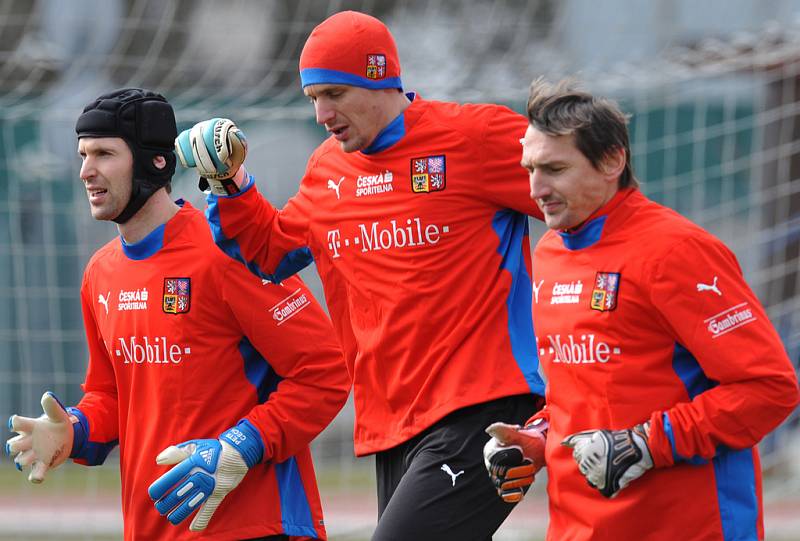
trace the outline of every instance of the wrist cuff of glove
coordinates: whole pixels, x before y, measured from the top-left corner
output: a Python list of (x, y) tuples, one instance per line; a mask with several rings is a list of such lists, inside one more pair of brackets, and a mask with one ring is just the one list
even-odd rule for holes
[(91, 466), (103, 464), (108, 455), (118, 443), (116, 439), (105, 442), (90, 441), (90, 437), (91, 433), (89, 421), (83, 412), (76, 408), (71, 407), (66, 409), (69, 414), (77, 417), (77, 422), (72, 424), (73, 432), (73, 446), (70, 455), (76, 462), (86, 465)]
[[(201, 177), (201, 191), (206, 192), (206, 199), (209, 203), (214, 199), (220, 198), (221, 199), (235, 198), (250, 190), (255, 185), (254, 177), (248, 173), (243, 185), (234, 192), (227, 195), (220, 195), (202, 188), (202, 181), (208, 182), (208, 180)], [(234, 182), (231, 177), (230, 182)]]
[(77, 422), (72, 423), (73, 433), (73, 445), (69, 457), (72, 458), (80, 458), (85, 454), (84, 449), (89, 436), (89, 425), (88, 420), (84, 414), (78, 409), (74, 407), (67, 407), (66, 410), (68, 414), (77, 418)]
[(233, 178), (217, 179), (210, 180), (204, 177), (200, 177), (198, 187), (202, 191), (210, 190), (217, 195), (225, 197), (235, 195), (241, 191)]
[(260, 433), (250, 421), (243, 419), (234, 427), (224, 432), (220, 435), (219, 439), (228, 443), (237, 449), (241, 454), (249, 469), (256, 464), (261, 461), (264, 451), (264, 445)]

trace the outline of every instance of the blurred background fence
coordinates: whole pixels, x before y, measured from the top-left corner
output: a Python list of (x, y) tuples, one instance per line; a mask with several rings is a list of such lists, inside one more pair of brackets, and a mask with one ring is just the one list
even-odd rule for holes
[[(789, 0), (617, 0), (602, 2), (587, 0), (351, 0), (0, 0), (0, 417), (15, 412), (35, 415), (43, 389), (54, 389), (68, 404), (78, 401), (87, 359), (77, 295), (83, 267), (94, 250), (117, 233), (112, 224), (92, 222), (79, 175), (73, 124), (83, 105), (104, 91), (125, 86), (145, 86), (163, 93), (175, 105), (181, 129), (210, 116), (230, 116), (243, 126), (250, 143), (249, 169), (258, 177), (261, 191), (279, 207), (295, 192), (308, 155), (324, 136), (300, 90), (297, 69), (298, 54), (310, 30), (329, 14), (346, 8), (366, 11), (384, 20), (397, 38), (406, 88), (431, 99), (501, 102), (523, 112), (529, 84), (534, 77), (578, 76), (589, 90), (617, 98), (631, 117), (634, 168), (646, 194), (686, 215), (723, 239), (736, 252), (748, 281), (764, 304), (796, 366), (800, 353), (800, 6)], [(115, 453), (106, 466), (88, 470), (68, 465), (43, 487), (30, 487), (5, 458), (0, 463), (0, 539), (65, 538), (112, 539), (120, 536)], [(352, 458), (352, 409), (349, 405), (313, 445), (333, 539), (366, 539), (375, 520), (372, 460)], [(766, 479), (768, 539), (781, 537), (778, 517), (795, 520), (800, 490), (798, 415), (793, 416), (761, 444)], [(535, 496), (519, 507), (497, 539), (540, 537), (546, 523), (541, 482)], [(203, 206), (191, 174), (178, 172), (173, 193)], [(320, 294), (319, 282), (313, 269), (302, 274)], [(786, 527), (788, 539), (800, 528), (795, 521)], [(534, 239), (542, 226), (533, 223)]]

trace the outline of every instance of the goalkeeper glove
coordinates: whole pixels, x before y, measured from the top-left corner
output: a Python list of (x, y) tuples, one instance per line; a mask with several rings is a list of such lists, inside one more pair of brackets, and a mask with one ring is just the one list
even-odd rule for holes
[(631, 482), (653, 467), (653, 461), (647, 442), (649, 434), (649, 421), (629, 429), (619, 430), (591, 430), (577, 433), (567, 437), (561, 444), (573, 448), (573, 456), (581, 473), (585, 476), (590, 486), (598, 489), (604, 497), (613, 498)]
[(75, 438), (73, 425), (78, 419), (69, 414), (55, 395), (49, 391), (43, 394), (41, 401), (44, 414), (36, 419), (13, 414), (9, 419), (8, 425), (10, 430), (20, 434), (6, 441), (5, 451), (7, 455), (15, 455), (15, 465), (21, 472), (24, 467), (30, 466), (29, 482), (42, 484), (48, 471), (57, 468), (70, 456)]
[(241, 190), (233, 178), (244, 162), (247, 152), (247, 142), (245, 136), (230, 119), (214, 118), (196, 124), (191, 128), (180, 133), (175, 141), (175, 151), (181, 164), (188, 168), (196, 168), (201, 177), (199, 187), (204, 191), (210, 188), (213, 194), (223, 196), (236, 194)]
[(157, 456), (156, 461), (159, 465), (177, 465), (153, 482), (147, 490), (159, 513), (166, 516), (172, 524), (177, 525), (188, 517), (199, 507), (199, 511), (188, 528), (193, 531), (200, 531), (205, 529), (220, 504), (227, 494), (237, 487), (249, 469), (261, 460), (264, 447), (259, 433), (249, 421), (243, 420), (234, 427), (221, 434), (218, 440), (212, 439), (191, 440), (165, 449)]
[(523, 428), (518, 425), (511, 425), (499, 422), (489, 426), (485, 431), (493, 437), (484, 446), (484, 459), (485, 465), (500, 497), (507, 503), (515, 503), (520, 501), (534, 480), (534, 475), (545, 465), (544, 450), (549, 424), (546, 419), (539, 418)]

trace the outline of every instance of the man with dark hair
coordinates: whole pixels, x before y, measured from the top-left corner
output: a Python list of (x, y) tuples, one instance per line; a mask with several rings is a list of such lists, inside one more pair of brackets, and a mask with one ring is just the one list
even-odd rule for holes
[[(490, 427), (498, 434), (486, 448), (515, 450), (520, 468), (525, 457), (535, 466), (547, 464), (550, 513), (548, 539), (593, 540), (640, 539), (656, 540), (756, 540), (764, 537), (761, 509), (761, 479), (756, 443), (790, 414), (798, 402), (797, 378), (781, 342), (757, 298), (745, 282), (735, 256), (720, 240), (676, 213), (647, 199), (639, 190), (631, 168), (626, 119), (615, 103), (583, 92), (566, 83), (553, 86), (539, 80), (533, 84), (528, 105), (529, 126), (522, 142), (522, 165), (529, 171), (531, 196), (542, 210), (549, 228), (534, 252), (534, 279), (541, 289), (534, 305), (537, 345), (547, 378), (547, 406), (530, 421), (548, 420), (547, 433), (506, 425)], [(531, 482), (535, 467), (521, 473), (489, 471), (498, 484)]]
[(628, 116), (624, 114), (614, 102), (600, 97), (591, 97), (594, 107), (590, 109), (578, 106), (590, 98), (587, 94), (573, 87), (566, 81), (561, 84), (559, 93), (553, 92), (548, 82), (541, 78), (532, 83), (527, 106), (528, 122), (546, 135), (557, 136), (574, 134), (576, 147), (589, 161), (596, 170), (611, 149), (618, 148), (625, 151), (625, 165), (619, 176), (618, 188), (638, 187), (639, 183), (633, 173), (627, 125)]
[[(349, 391), (349, 380), (328, 319), (299, 278), (266, 285), (216, 248), (203, 215), (181, 199), (174, 203), (165, 190), (175, 170), (174, 141), (177, 131), (172, 107), (160, 94), (130, 87), (102, 95), (84, 109), (77, 122), (78, 151), (82, 159), (81, 175), (94, 219), (116, 221), (120, 236), (95, 252), (85, 271), (80, 294), (90, 357), (82, 397), (76, 407), (65, 408), (50, 391), (41, 398), (45, 415), (35, 418), (12, 416), (8, 426), (19, 434), (5, 444), (19, 469), (30, 467), (29, 481), (41, 484), (48, 471), (70, 458), (84, 465), (100, 465), (114, 446), (119, 445), (125, 540), (195, 539), (201, 530), (205, 539), (326, 539), (320, 502), (308, 444), (340, 410)], [(194, 514), (190, 527), (175, 526)], [(236, 152), (245, 153), (242, 139)], [(163, 466), (178, 464), (168, 471)]]
[(376, 454), (379, 518), (373, 540), (488, 540), (514, 506), (497, 499), (483, 468), (481, 450), (488, 437), (480, 428), (493, 419), (519, 424), (539, 409), (543, 390), (533, 338), (527, 214), (542, 215), (526, 194), (523, 171), (518, 168), (518, 142), (527, 124), (524, 117), (496, 104), (464, 105), (430, 101), (403, 91), (397, 49), (387, 26), (366, 14), (347, 11), (331, 16), (312, 31), (300, 56), (300, 77), (304, 92), (314, 105), (317, 120), (331, 135), (311, 156), (299, 192), (279, 211), (258, 194), (251, 176), (227, 157), (229, 142), (226, 120), (205, 121), (179, 136), (177, 149), (183, 163), (196, 167), (212, 186), (207, 214), (219, 246), (264, 278), (277, 281), (314, 258), (354, 385), (356, 455)]

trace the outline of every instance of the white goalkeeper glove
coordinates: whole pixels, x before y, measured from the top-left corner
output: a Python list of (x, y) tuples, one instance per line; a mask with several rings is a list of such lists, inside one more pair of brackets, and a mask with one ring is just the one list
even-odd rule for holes
[(244, 419), (237, 426), (226, 431), (217, 439), (192, 440), (164, 449), (155, 460), (160, 465), (177, 465), (153, 482), (147, 492), (155, 502), (155, 508), (173, 524), (177, 525), (199, 509), (189, 528), (192, 532), (204, 530), (224, 498), (239, 484), (251, 467), (260, 461), (263, 454), (263, 445), (260, 435), (253, 425)]
[(190, 129), (182, 131), (175, 140), (175, 151), (179, 161), (184, 167), (197, 169), (200, 176), (200, 189), (204, 191), (210, 188), (213, 194), (223, 196), (239, 193), (240, 188), (233, 178), (242, 166), (247, 154), (247, 140), (241, 131), (230, 119), (214, 118), (197, 123)]
[(72, 450), (74, 437), (73, 423), (78, 419), (69, 414), (55, 395), (49, 391), (43, 394), (41, 401), (44, 414), (37, 418), (32, 418), (13, 415), (9, 418), (8, 429), (19, 434), (6, 442), (5, 450), (8, 455), (14, 455), (15, 466), (21, 471), (25, 467), (30, 466), (29, 481), (33, 483), (42, 483), (48, 471), (61, 465), (69, 456)]
[(581, 473), (585, 476), (590, 486), (598, 489), (604, 497), (613, 498), (625, 487), (653, 467), (653, 461), (647, 442), (649, 434), (649, 421), (629, 429), (619, 430), (592, 430), (580, 432), (567, 437), (561, 444), (573, 448), (573, 456)]
[(515, 503), (521, 500), (534, 480), (535, 475), (545, 464), (544, 451), (549, 423), (544, 418), (538, 418), (525, 427), (498, 422), (487, 427), (486, 432), (493, 437), (485, 444), (483, 452), (485, 465), (499, 496), (507, 503)]

